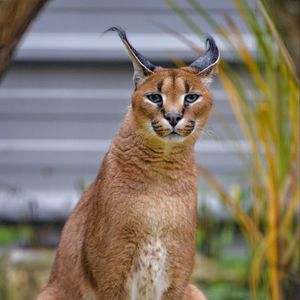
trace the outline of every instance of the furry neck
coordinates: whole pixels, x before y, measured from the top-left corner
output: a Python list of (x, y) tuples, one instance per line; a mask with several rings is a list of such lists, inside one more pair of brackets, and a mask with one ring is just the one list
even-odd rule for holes
[(172, 177), (186, 172), (195, 174), (195, 160), (194, 147), (193, 143), (175, 143), (165, 142), (156, 138), (147, 137), (143, 131), (138, 128), (130, 110), (125, 119), (124, 125), (114, 140), (109, 152), (109, 156), (118, 161), (124, 166), (129, 164), (143, 170), (148, 173), (153, 171), (165, 174), (172, 173)]

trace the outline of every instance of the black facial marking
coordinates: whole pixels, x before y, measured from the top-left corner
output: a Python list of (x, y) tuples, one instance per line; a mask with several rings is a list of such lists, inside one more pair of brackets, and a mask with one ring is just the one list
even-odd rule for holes
[(190, 89), (190, 85), (185, 81), (184, 83), (185, 87), (185, 93), (188, 93)]
[(175, 71), (173, 71), (172, 74), (173, 87), (175, 90), (175, 85), (176, 75)]
[(162, 90), (163, 81), (159, 81), (157, 85), (157, 89), (161, 94)]

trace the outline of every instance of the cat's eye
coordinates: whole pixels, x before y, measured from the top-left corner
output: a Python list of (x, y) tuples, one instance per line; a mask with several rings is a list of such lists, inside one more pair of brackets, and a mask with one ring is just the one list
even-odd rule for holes
[(200, 98), (200, 95), (196, 94), (189, 94), (184, 97), (184, 102), (188, 104), (194, 103), (194, 102)]
[(158, 104), (162, 103), (163, 99), (161, 95), (159, 94), (158, 94), (152, 93), (154, 94), (149, 94), (145, 96), (152, 102)]

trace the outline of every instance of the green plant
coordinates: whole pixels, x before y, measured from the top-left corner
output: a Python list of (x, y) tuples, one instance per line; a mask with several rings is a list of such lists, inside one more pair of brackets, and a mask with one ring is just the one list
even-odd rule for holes
[(3, 246), (8, 246), (15, 242), (19, 240), (31, 240), (33, 235), (33, 231), (31, 227), (27, 225), (18, 225), (12, 226), (0, 224), (0, 247)]
[[(293, 62), (269, 14), (267, 5), (259, 0), (255, 1), (257, 10), (252, 9), (246, 0), (232, 0), (235, 6), (255, 40), (257, 49), (256, 54), (250, 53), (236, 24), (229, 16), (225, 16), (227, 28), (220, 27), (218, 22), (211, 17), (196, 0), (187, 0), (194, 10), (200, 14), (219, 35), (225, 43), (233, 48), (241, 63), (247, 71), (249, 80), (246, 84), (238, 75), (230, 64), (222, 59), (219, 69), (219, 78), (229, 97), (230, 104), (235, 117), (251, 149), (251, 157), (241, 155), (245, 164), (249, 171), (249, 179), (251, 191), (251, 210), (246, 212), (236, 197), (231, 195), (207, 170), (199, 166), (199, 174), (219, 193), (220, 197), (230, 209), (248, 243), (251, 255), (251, 269), (249, 277), (249, 283), (253, 300), (258, 298), (257, 290), (264, 288), (270, 299), (276, 300), (285, 299), (292, 299), (295, 286), (299, 290), (299, 255), (298, 251), (300, 227), (297, 212), (299, 205), (299, 187), (298, 183), (299, 175), (298, 161), (299, 147), (299, 83)], [(168, 4), (195, 33), (202, 36), (202, 32), (185, 11), (173, 0), (166, 0)], [(193, 44), (181, 37), (184, 42), (197, 49)], [(250, 84), (251, 94), (246, 92)], [(242, 155), (242, 147), (239, 148)]]

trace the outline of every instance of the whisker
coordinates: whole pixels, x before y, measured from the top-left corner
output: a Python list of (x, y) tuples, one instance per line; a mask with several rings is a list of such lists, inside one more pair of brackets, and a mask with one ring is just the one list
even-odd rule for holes
[(205, 128), (201, 128), (200, 130), (201, 134), (203, 134), (207, 136), (211, 137), (215, 139), (220, 139), (220, 138), (215, 132), (213, 129)]

